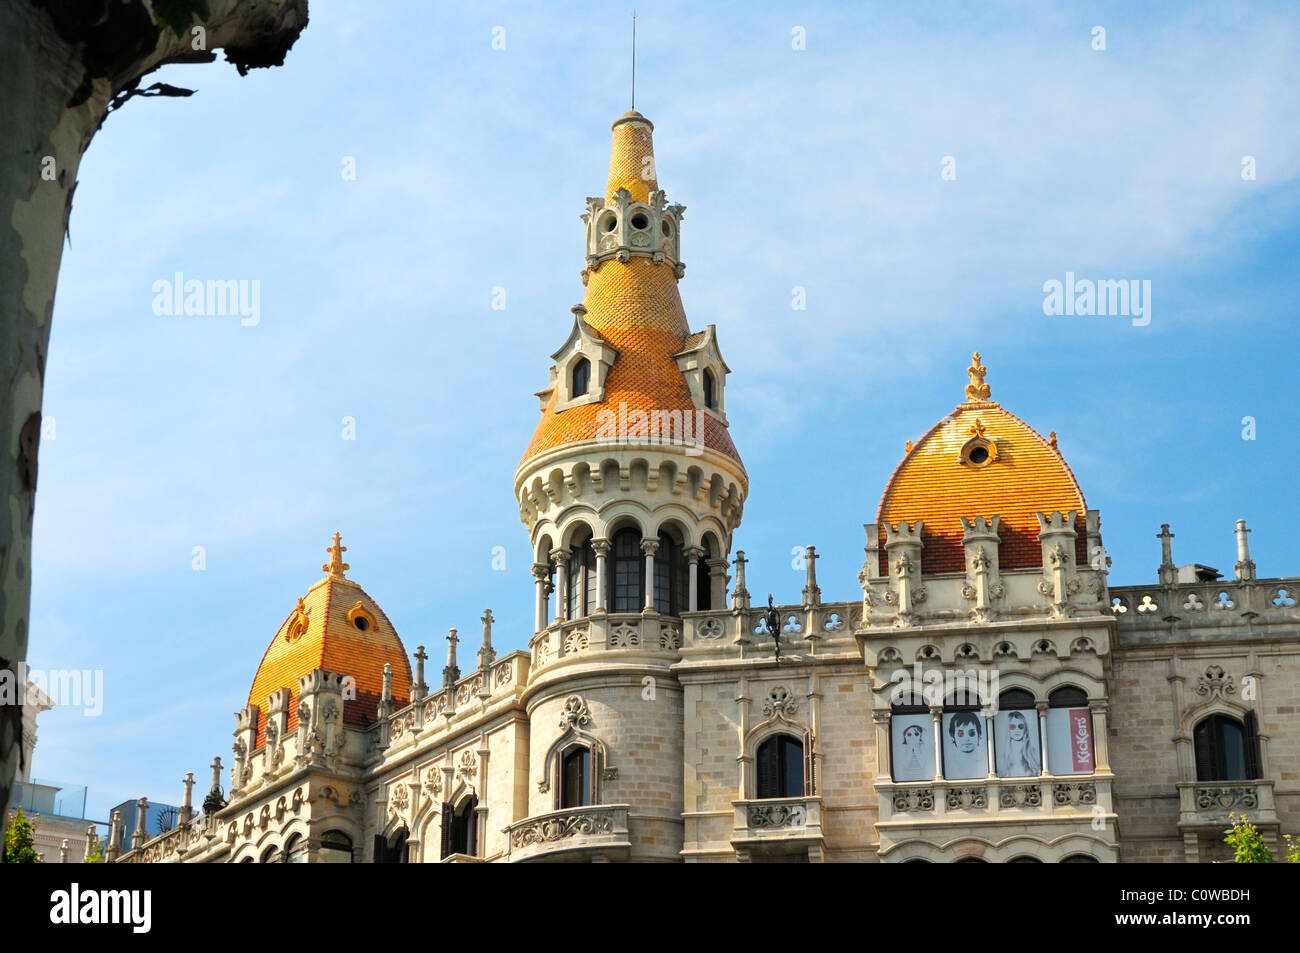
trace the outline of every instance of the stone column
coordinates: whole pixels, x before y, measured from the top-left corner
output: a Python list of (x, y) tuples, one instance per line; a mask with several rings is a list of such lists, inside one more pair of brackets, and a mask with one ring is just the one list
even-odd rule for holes
[(105, 859), (108, 863), (114, 861), (122, 854), (123, 820), (121, 811), (115, 810), (111, 813), (109, 843)]
[(685, 550), (685, 556), (687, 560), (688, 574), (688, 611), (698, 611), (699, 607), (698, 578), (698, 567), (700, 558), (704, 556), (704, 550), (698, 547), (690, 547)]
[(427, 694), (428, 687), (425, 681), (425, 663), (428, 657), (424, 645), (419, 645), (413, 657), (416, 661), (414, 682), (409, 693), (409, 699), (411, 703), (420, 702)]
[(447, 639), (447, 663), (443, 671), (443, 688), (451, 688), (459, 678), (461, 674), (457, 662), (458, 629), (450, 627)]
[(654, 612), (654, 559), (660, 544), (657, 539), (645, 538), (641, 542), (641, 548), (645, 558), (645, 578), (644, 583), (645, 595), (644, 610)]
[(877, 759), (877, 778), (888, 782), (892, 781), (892, 771), (890, 767), (890, 754), (892, 750), (892, 741), (890, 727), (891, 711), (887, 708), (872, 710), (872, 717), (875, 728), (875, 735)]
[[(940, 781), (944, 780), (942, 757), (942, 706), (930, 706), (930, 712), (932, 716), (935, 750), (935, 780)], [(936, 797), (936, 804), (942, 799)]]
[(146, 797), (141, 797), (137, 803), (137, 823), (135, 831), (132, 836), (132, 850), (136, 850), (142, 847), (147, 839), (147, 817), (148, 803)]
[(988, 771), (987, 778), (992, 779), (996, 778), (995, 761), (994, 726), (994, 716), (986, 712), (984, 716), (986, 721), (985, 730), (985, 738), (987, 751)]
[(83, 857), (83, 861), (89, 861), (99, 840), (98, 835), (97, 828), (93, 823), (87, 826), (87, 841)]
[(570, 558), (570, 552), (563, 550), (558, 550), (551, 553), (551, 560), (553, 565), (556, 582), (557, 602), (555, 617), (555, 622), (569, 621), (569, 582), (568, 565)]
[(394, 703), (392, 697), (392, 686), (393, 672), (391, 663), (385, 663), (382, 670), (381, 696), (378, 705), (378, 716), (381, 720), (394, 711)]
[(747, 561), (744, 551), (737, 551), (735, 562), (737, 572), (736, 577), (736, 584), (733, 590), (732, 599), (732, 609), (750, 609), (750, 595), (746, 586), (746, 571)]
[(1049, 708), (1049, 703), (1044, 700), (1037, 700), (1036, 705), (1038, 716), (1040, 735), (1040, 746), (1042, 754), (1042, 769), (1040, 773), (1040, 777), (1047, 777), (1050, 773), (1050, 766), (1048, 742), (1047, 715)]
[(806, 579), (802, 592), (803, 604), (804, 608), (819, 605), (821, 593), (816, 578), (815, 562), (818, 557), (814, 545), (807, 545), (805, 549)]
[(1160, 585), (1174, 585), (1176, 581), (1176, 568), (1173, 562), (1171, 548), (1171, 541), (1176, 535), (1170, 532), (1170, 523), (1161, 525), (1161, 532), (1157, 537), (1162, 542), (1162, 561), (1158, 571)]
[(611, 546), (610, 540), (603, 538), (594, 538), (591, 544), (596, 556), (596, 598), (595, 611), (600, 612), (607, 612), (607, 561)]
[(1094, 747), (1094, 772), (1110, 771), (1108, 745), (1108, 702), (1101, 700), (1090, 700), (1089, 705), (1091, 716)]
[(187, 825), (193, 818), (192, 792), (194, 784), (194, 774), (188, 771), (183, 781), (184, 786), (183, 801), (178, 813), (177, 824), (181, 826)]
[(482, 624), (482, 644), (478, 654), (478, 669), (485, 671), (495, 662), (496, 654), (492, 644), (492, 627), (494, 620), (491, 609), (486, 609), (480, 620)]
[[(707, 558), (705, 563), (709, 571), (709, 580), (711, 592), (711, 603), (715, 608), (724, 609), (727, 603), (727, 571), (729, 564), (725, 557)], [(738, 585), (732, 594), (731, 607), (745, 609), (749, 607), (749, 593), (745, 589), (742, 578), (738, 577)], [(737, 566), (742, 565), (743, 552), (739, 552)]]
[(532, 574), (535, 581), (535, 632), (541, 632), (547, 628), (548, 610), (548, 592), (550, 568), (546, 563), (539, 562), (533, 564), (531, 568)]
[(1236, 537), (1238, 558), (1235, 567), (1235, 578), (1242, 583), (1256, 580), (1256, 564), (1251, 560), (1247, 535), (1251, 531), (1246, 528), (1246, 520), (1237, 520), (1235, 532)]

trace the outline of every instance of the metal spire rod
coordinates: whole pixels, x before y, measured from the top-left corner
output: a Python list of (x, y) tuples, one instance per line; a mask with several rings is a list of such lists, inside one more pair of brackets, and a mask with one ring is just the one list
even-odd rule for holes
[(635, 112), (635, 63), (636, 41), (636, 13), (634, 9), (633, 13), (632, 48), (632, 77), (631, 100), (631, 108)]

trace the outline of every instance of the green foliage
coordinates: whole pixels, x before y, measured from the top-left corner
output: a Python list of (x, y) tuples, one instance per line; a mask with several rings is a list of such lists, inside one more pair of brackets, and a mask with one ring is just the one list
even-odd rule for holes
[(91, 854), (83, 860), (83, 863), (103, 863), (104, 861), (101, 849), (101, 842), (96, 838), (91, 845)]
[(44, 860), (34, 848), (34, 833), (40, 819), (39, 815), (35, 815), (35, 820), (29, 820), (21, 808), (9, 815), (9, 825), (5, 834), (5, 863), (40, 863)]
[(1224, 842), (1234, 849), (1234, 860), (1238, 863), (1272, 863), (1276, 861), (1272, 855), (1255, 825), (1251, 824), (1244, 815), (1240, 816), (1233, 813), (1229, 815), (1233, 826), (1225, 832)]
[(210, 12), (207, 0), (154, 0), (152, 4), (155, 22), (170, 27), (178, 38), (182, 37), (187, 29), (193, 24), (195, 13), (202, 22), (209, 18)]
[(1300, 863), (1300, 839), (1285, 834), (1284, 838), (1286, 845), (1286, 853), (1285, 858), (1288, 863)]

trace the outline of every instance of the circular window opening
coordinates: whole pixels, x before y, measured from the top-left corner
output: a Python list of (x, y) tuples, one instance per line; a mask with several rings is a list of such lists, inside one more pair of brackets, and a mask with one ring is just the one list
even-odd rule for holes
[(645, 214), (639, 213), (632, 217), (631, 222), (634, 229), (641, 230), (645, 229), (648, 225), (649, 221)]
[(613, 231), (616, 225), (616, 219), (613, 217), (609, 217), (605, 219), (603, 227), (606, 232)]
[(663, 221), (661, 225), (661, 229), (664, 236), (671, 236), (671, 226), (667, 221)]
[(989, 461), (989, 453), (986, 447), (982, 446), (975, 446), (969, 453), (968, 457), (971, 463), (977, 465), (981, 465)]
[(369, 621), (363, 616), (357, 616), (353, 621), (354, 626), (360, 631), (364, 632), (368, 630), (370, 626)]

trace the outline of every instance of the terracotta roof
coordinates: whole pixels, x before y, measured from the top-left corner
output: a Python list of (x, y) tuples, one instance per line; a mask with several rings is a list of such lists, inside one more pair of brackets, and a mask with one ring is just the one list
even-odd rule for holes
[[(671, 263), (654, 264), (649, 258), (635, 256), (626, 262), (607, 260), (590, 273), (583, 302), (586, 324), (620, 352), (606, 378), (603, 400), (555, 412), (555, 393), (551, 394), (522, 462), (553, 447), (597, 437), (601, 411), (619, 413), (621, 402), (631, 411), (695, 411), (688, 385), (673, 356), (699, 340), (690, 332)], [(637, 113), (629, 113), (614, 124), (608, 196), (625, 187), (636, 201), (648, 201), (648, 191), (658, 187), (654, 178), (642, 179), (644, 159), (653, 155), (651, 124)], [(704, 445), (742, 462), (725, 425), (711, 415), (704, 414)]]
[[(1074, 475), (1057, 450), (1027, 424), (992, 401), (964, 403), (929, 430), (904, 457), (892, 475), (881, 501), (877, 517), (885, 540), (888, 530), (886, 524), (924, 520), (922, 566), (924, 573), (965, 571), (962, 518), (1000, 516), (999, 562), (1002, 569), (1036, 568), (1042, 565), (1036, 512), (1076, 511), (1076, 559), (1086, 563), (1086, 502)], [(996, 442), (997, 459), (980, 468), (960, 462), (963, 446), (973, 438), (977, 420), (986, 438)], [(880, 571), (887, 572), (883, 551)]]
[[(344, 577), (341, 567), (310, 587), (279, 628), (259, 665), (250, 690), (248, 703), (259, 707), (256, 746), (264, 744), (268, 695), (281, 688), (291, 689), (289, 729), (295, 729), (298, 678), (317, 668), (356, 678), (356, 698), (344, 700), (344, 724), (362, 728), (374, 723), (382, 690), (382, 672), (385, 662), (393, 665), (392, 693), (399, 707), (407, 702), (412, 681), (410, 665), (403, 643), (380, 606), (355, 582)], [(363, 632), (354, 625), (348, 614), (357, 605), (374, 620)]]

